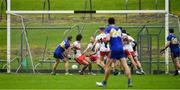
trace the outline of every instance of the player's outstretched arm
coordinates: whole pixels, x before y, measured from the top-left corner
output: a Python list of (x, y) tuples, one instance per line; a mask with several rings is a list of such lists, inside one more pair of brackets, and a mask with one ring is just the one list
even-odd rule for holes
[(83, 55), (88, 51), (89, 47), (87, 46), (85, 50), (83, 51), (82, 55)]
[(92, 51), (94, 49), (96, 44), (98, 41), (99, 40), (95, 40), (93, 44)]
[(162, 55), (165, 51), (170, 45), (170, 41), (168, 41), (164, 48), (160, 50), (160, 52)]
[(89, 54), (91, 55), (95, 55), (98, 51), (98, 49), (95, 49), (95, 51)]
[(64, 51), (68, 59), (71, 59), (71, 55), (73, 54), (73, 49), (74, 48), (70, 47)]

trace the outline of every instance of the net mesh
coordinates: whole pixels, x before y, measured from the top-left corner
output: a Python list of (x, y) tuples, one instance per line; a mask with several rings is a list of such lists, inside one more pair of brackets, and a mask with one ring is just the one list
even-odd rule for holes
[[(94, 35), (97, 30), (99, 26), (107, 26), (107, 19), (110, 17), (114, 17), (116, 20), (116, 25), (126, 29), (129, 34), (136, 39), (137, 42), (139, 37), (143, 38), (140, 43), (142, 43), (141, 52), (139, 55), (139, 57), (143, 65), (142, 65), (146, 72), (150, 73), (157, 69), (164, 70), (165, 68), (164, 61), (164, 56), (158, 56), (158, 50), (162, 47), (157, 46), (164, 46), (164, 28), (162, 28), (164, 25), (164, 14), (127, 14), (129, 15), (123, 14), (93, 14), (93, 18), (91, 19), (88, 17), (84, 17), (84, 14), (63, 14), (59, 15), (55, 14), (51, 14), (49, 19), (48, 15), (37, 14), (35, 15), (27, 15), (25, 14), (21, 16), (24, 18), (24, 22), (28, 40), (30, 47), (35, 67), (39, 62), (41, 60), (55, 60), (53, 57), (53, 53), (58, 44), (65, 38), (69, 35), (73, 35), (73, 42), (78, 32), (79, 32), (83, 35), (82, 46), (83, 51), (90, 40), (90, 36)], [(12, 15), (11, 18), (11, 60), (13, 60), (11, 64), (12, 70), (16, 70), (20, 64), (23, 64), (23, 68), (25, 69), (27, 68), (31, 70), (32, 68), (29, 55), (27, 52), (27, 43), (23, 37), (22, 39), (22, 32), (23, 28), (21, 18), (17, 16)], [(170, 17), (170, 27), (175, 27), (176, 35), (180, 35), (178, 27), (177, 19)], [(52, 68), (52, 63), (47, 63), (42, 65), (36, 66), (38, 70), (42, 69), (46, 69), (51, 70)], [(6, 47), (6, 41), (0, 45), (4, 46), (4, 50)], [(0, 57), (6, 59), (6, 52)], [(148, 30), (148, 34), (146, 30), (142, 30), (145, 25)], [(151, 37), (147, 36), (147, 34), (150, 35), (154, 35), (156, 36)], [(62, 65), (59, 65), (60, 69), (64, 69)], [(98, 67), (94, 65), (93, 69), (98, 69)], [(1, 32), (6, 33), (6, 31), (1, 30)], [(163, 63), (158, 64), (158, 60)], [(169, 69), (173, 70), (173, 66)], [(23, 43), (23, 50), (21, 48)], [(23, 53), (21, 55), (21, 49)], [(151, 57), (147, 56), (151, 54)], [(3, 50), (2, 46), (0, 49)], [(138, 35), (139, 31), (141, 33)], [(2, 39), (5, 40), (7, 39)]]
[[(93, 18), (92, 19), (88, 18), (83, 18), (84, 14), (65, 14), (59, 15), (55, 14), (51, 14), (50, 18), (48, 18), (48, 15), (44, 15), (44, 18), (42, 18), (42, 14), (38, 14), (40, 15), (23, 15), (24, 21), (23, 23), (25, 24), (28, 41), (29, 45), (30, 45), (31, 53), (33, 58), (34, 64), (35, 65), (41, 60), (54, 60), (53, 55), (53, 53), (58, 44), (63, 40), (63, 38), (69, 36), (67, 35), (71, 35), (73, 36), (73, 40), (74, 42), (76, 34), (79, 32), (83, 35), (82, 46), (82, 50), (84, 50), (90, 40), (90, 36), (94, 35), (99, 26), (106, 26), (107, 24), (107, 19), (110, 17), (115, 17), (117, 26), (123, 27), (123, 29), (126, 29), (128, 33), (136, 39), (138, 36), (137, 34), (141, 29), (143, 25), (155, 27), (157, 26), (158, 28), (153, 28), (149, 29), (150, 34), (151, 33), (158, 33), (159, 28), (159, 26), (165, 25), (164, 24), (164, 18), (163, 14), (128, 14), (127, 19), (125, 18), (127, 14), (106, 14), (108, 15), (100, 14), (93, 14)], [(11, 32), (11, 59), (15, 58), (18, 60), (14, 60), (11, 64), (12, 69), (17, 69), (18, 65), (25, 62), (21, 60), (21, 57), (23, 57), (23, 60), (30, 60), (29, 55), (27, 52), (27, 43), (23, 37), (25, 37), (26, 36), (22, 36), (22, 25), (21, 18), (20, 18), (16, 16), (12, 16), (11, 18), (12, 22), (11, 23), (11, 27), (12, 31)], [(52, 66), (49, 66), (49, 64), (45, 64), (44, 63), (43, 68), (37, 67), (39, 69), (50, 69), (51, 71)], [(23, 42), (23, 56), (21, 53), (20, 55), (22, 44)], [(145, 67), (148, 67), (149, 63), (147, 65), (145, 64), (142, 66), (148, 70), (150, 69)], [(155, 52), (154, 48), (154, 44), (152, 44), (152, 52)], [(160, 39), (164, 40), (163, 31)], [(32, 69), (31, 65), (29, 63), (28, 68)], [(163, 45), (165, 41), (163, 41), (159, 44)], [(147, 61), (145, 58), (142, 61), (148, 62)], [(28, 66), (24, 64), (24, 69)], [(93, 69), (97, 69), (96, 65)], [(151, 57), (155, 58), (157, 57), (153, 56)]]

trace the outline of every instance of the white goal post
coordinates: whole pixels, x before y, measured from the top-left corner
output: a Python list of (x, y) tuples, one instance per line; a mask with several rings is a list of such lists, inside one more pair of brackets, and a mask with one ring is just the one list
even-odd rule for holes
[[(7, 18), (7, 73), (10, 73), (11, 71), (10, 63), (11, 55), (11, 42), (10, 38), (11, 32), (11, 14), (67, 14), (84, 13), (89, 13), (106, 14), (122, 14), (135, 13), (133, 14), (140, 13), (161, 13), (165, 15), (165, 41), (166, 39), (165, 43), (167, 42), (166, 37), (168, 36), (169, 22), (169, 0), (165, 0), (165, 9), (163, 10), (102, 10), (86, 11), (82, 11), (66, 10), (56, 10), (52, 11), (54, 10), (46, 11), (36, 11), (38, 10), (32, 11), (27, 11), (29, 10), (25, 11), (15, 10), (11, 10), (11, 0), (7, 0), (7, 12), (6, 10)], [(166, 50), (165, 55), (165, 65), (166, 73), (170, 72), (169, 71), (169, 55), (168, 50)]]

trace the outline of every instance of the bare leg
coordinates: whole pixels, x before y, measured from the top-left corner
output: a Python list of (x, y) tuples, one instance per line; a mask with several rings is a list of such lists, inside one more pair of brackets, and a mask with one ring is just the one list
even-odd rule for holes
[(103, 62), (102, 60), (101, 62), (101, 58), (96, 61), (96, 62), (98, 66), (102, 69), (104, 69), (104, 65), (105, 66)]
[(68, 73), (69, 73), (69, 61), (68, 60), (64, 60), (64, 64), (65, 72)]
[(104, 81), (102, 81), (106, 84), (107, 81), (110, 74), (110, 67), (112, 63), (112, 59), (111, 61), (110, 58), (111, 53), (109, 53), (107, 57), (107, 60), (105, 66), (105, 72)]
[(136, 62), (138, 67), (143, 74), (144, 72), (144, 71), (140, 62), (137, 56), (135, 57), (134, 58), (135, 62)]
[(104, 64), (102, 64), (101, 60), (98, 59), (96, 62), (96, 63), (99, 67), (103, 69), (104, 68)]
[(131, 79), (131, 74), (130, 70), (128, 66), (125, 58), (122, 58), (121, 61), (122, 66), (124, 69), (125, 73), (128, 77), (128, 79)]
[(90, 63), (87, 61), (85, 60), (84, 59), (82, 64), (85, 66), (83, 66), (81, 71), (80, 72), (81, 75), (83, 75), (85, 70), (89, 65)]
[(132, 63), (134, 68), (137, 70), (138, 68), (137, 69), (137, 64), (136, 63), (131, 55), (128, 55), (128, 59), (131, 60), (131, 64)]
[(83, 75), (85, 70), (88, 66), (89, 65), (85, 65), (81, 68), (83, 69), (79, 72), (81, 76), (82, 75)]
[(99, 59), (95, 61), (97, 62), (96, 63), (100, 69), (100, 73), (104, 73), (104, 65), (102, 64), (100, 59)]
[(118, 68), (122, 70), (124, 70), (119, 60), (118, 59), (116, 64), (118, 65), (116, 65), (117, 67)]
[(104, 57), (102, 56), (100, 56), (100, 62), (103, 67), (105, 67), (104, 61)]
[(61, 60), (57, 59), (53, 66), (52, 73), (55, 74), (56, 69), (58, 65), (60, 62), (60, 61)]
[(106, 65), (105, 66), (105, 71), (104, 82), (106, 83), (110, 74), (110, 65), (112, 64), (112, 60), (108, 60)]
[(174, 76), (175, 74), (175, 76), (179, 74), (178, 70), (180, 69), (180, 65), (178, 59), (178, 57), (174, 58), (175, 57), (171, 56), (174, 64), (175, 70)]
[(119, 67), (119, 60), (113, 60), (112, 63), (111, 68), (112, 66), (112, 70), (114, 75), (118, 75), (119, 73), (119, 69), (118, 71)]
[(92, 64), (90, 63), (88, 67), (89, 69), (89, 73), (93, 72), (92, 71)]
[[(105, 69), (104, 67), (105, 71), (104, 80), (101, 82), (96, 82), (96, 85), (99, 86), (106, 86), (106, 84), (110, 74), (110, 66), (112, 63), (112, 59), (111, 61), (109, 57), (108, 57), (105, 65)], [(109, 55), (110, 57), (110, 54)]]
[(136, 61), (138, 68), (142, 67), (141, 63), (139, 62), (138, 57), (134, 57), (135, 62)]
[(92, 71), (92, 66), (90, 58), (86, 57), (84, 61), (87, 63), (88, 63), (89, 73), (93, 72)]
[(128, 86), (132, 86), (131, 79), (131, 74), (130, 70), (128, 66), (125, 58), (121, 58), (121, 63), (124, 69), (124, 71), (128, 78)]
[(174, 57), (173, 63), (174, 61), (175, 68), (176, 70), (180, 70), (180, 64), (178, 58), (179, 57), (175, 58)]

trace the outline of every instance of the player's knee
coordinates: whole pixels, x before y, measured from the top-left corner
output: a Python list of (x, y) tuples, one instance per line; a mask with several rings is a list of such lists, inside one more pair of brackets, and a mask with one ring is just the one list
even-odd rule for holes
[(111, 67), (109, 65), (105, 65), (105, 69), (107, 70)]
[(105, 73), (110, 73), (110, 71), (109, 67), (106, 67), (105, 69)]
[(92, 64), (89, 62), (84, 62), (84, 64), (88, 66)]
[(126, 76), (127, 75), (131, 74), (130, 69), (127, 69), (126, 67), (125, 72)]

